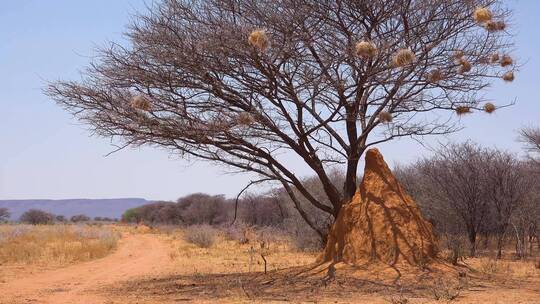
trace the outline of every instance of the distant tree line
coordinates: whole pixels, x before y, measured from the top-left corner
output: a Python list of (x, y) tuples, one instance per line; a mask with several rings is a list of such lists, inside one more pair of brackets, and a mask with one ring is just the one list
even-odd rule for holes
[[(55, 215), (51, 213), (41, 210), (37, 209), (30, 209), (25, 212), (20, 216), (19, 221), (25, 223), (33, 225), (44, 225), (58, 223), (65, 223), (69, 222), (76, 223), (91, 222), (92, 220), (89, 216), (82, 214), (75, 215), (68, 219), (63, 215)], [(93, 221), (96, 222), (113, 222), (118, 220), (106, 217), (95, 217)], [(6, 218), (6, 221), (9, 216), (9, 212)], [(1, 215), (0, 220), (1, 222)]]
[(236, 200), (226, 198), (222, 195), (211, 195), (200, 193), (196, 193), (180, 198), (175, 202), (171, 202), (161, 201), (126, 210), (122, 217), (122, 221), (126, 222), (137, 223), (143, 222), (150, 225), (162, 224), (181, 225), (199, 225), (203, 224), (214, 225), (219, 225), (232, 222), (235, 218), (235, 212), (238, 221), (251, 225), (268, 226), (281, 224), (286, 216), (279, 201), (274, 196), (266, 195), (257, 195), (249, 194), (245, 196), (236, 203)]
[[(496, 249), (496, 257), (502, 257), (504, 247), (513, 243), (517, 258), (522, 258), (533, 251), (533, 245), (540, 249), (540, 163), (538, 159), (540, 148), (534, 151), (535, 143), (528, 143), (529, 157), (522, 159), (511, 153), (491, 148), (485, 148), (470, 142), (458, 144), (449, 144), (440, 148), (434, 155), (395, 169), (395, 174), (422, 210), (424, 215), (430, 220), (446, 245), (452, 247), (467, 247), (469, 255), (475, 256), (479, 247), (486, 249), (491, 242)], [(286, 189), (279, 188), (264, 194), (246, 194), (236, 201), (220, 195), (194, 194), (183, 197), (174, 202), (158, 202), (128, 210), (121, 219), (126, 222), (143, 222), (149, 225), (165, 224), (182, 225), (222, 225), (236, 221), (243, 224), (259, 226), (279, 226), (295, 237), (310, 243), (324, 244), (325, 234), (333, 221), (333, 217), (301, 199), (293, 201)], [(322, 204), (330, 204), (317, 178), (307, 178), (302, 181)], [(343, 173), (335, 170), (332, 174), (332, 179), (339, 183)], [(304, 220), (305, 216), (310, 219), (309, 224)], [(304, 214), (300, 216), (298, 210), (302, 210)], [(295, 204), (301, 204), (299, 209)]]
[[(493, 244), (496, 249), (496, 256), (500, 258), (508, 244), (515, 246), (516, 257), (521, 258), (531, 254), (535, 247), (540, 251), (540, 129), (531, 128), (522, 130), (520, 139), (526, 143), (527, 158), (521, 158), (511, 153), (491, 148), (486, 148), (470, 142), (443, 146), (431, 156), (405, 166), (398, 166), (394, 171), (397, 177), (422, 210), (427, 219), (432, 222), (438, 234), (447, 247), (457, 253), (466, 247), (471, 256)], [(127, 210), (122, 216), (122, 221), (129, 223), (144, 223), (148, 225), (208, 225), (221, 226), (236, 223), (252, 226), (271, 226), (281, 228), (292, 236), (295, 241), (303, 243), (298, 247), (319, 247), (324, 244), (327, 231), (334, 220), (333, 216), (321, 210), (299, 196), (296, 200), (290, 199), (297, 189), (278, 188), (263, 194), (246, 193), (237, 200), (223, 196), (198, 193), (179, 198), (176, 202), (160, 201)], [(57, 216), (35, 209), (24, 213), (19, 220), (32, 224), (46, 224), (69, 221), (63, 216)], [(322, 205), (331, 205), (318, 178), (310, 177), (301, 180), (305, 186)], [(339, 185), (344, 177), (343, 172), (333, 170), (329, 175)], [(75, 215), (68, 220), (76, 223), (91, 221), (87, 215)], [(9, 217), (8, 209), (0, 209), (0, 221)], [(114, 219), (96, 217), (94, 221), (113, 221)]]

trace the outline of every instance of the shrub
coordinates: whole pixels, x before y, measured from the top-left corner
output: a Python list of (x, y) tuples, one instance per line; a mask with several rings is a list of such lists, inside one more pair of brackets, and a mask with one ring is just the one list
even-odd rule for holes
[(217, 230), (209, 225), (194, 225), (186, 228), (184, 232), (184, 238), (187, 242), (192, 243), (200, 247), (204, 248), (208, 248), (212, 246), (215, 242), (217, 234)]
[(459, 297), (460, 293), (463, 288), (460, 284), (454, 284), (451, 282), (443, 279), (439, 279), (430, 287), (432, 295), (435, 300), (441, 300), (452, 301)]
[(221, 228), (224, 233), (225, 240), (236, 241), (241, 244), (249, 243), (246, 237), (245, 229), (248, 227), (242, 223), (237, 223), (234, 225), (228, 225)]
[(454, 265), (457, 265), (459, 261), (465, 257), (466, 253), (466, 245), (465, 241), (462, 236), (454, 234), (446, 234), (446, 240), (445, 245), (449, 251), (449, 253), (446, 260)]
[(139, 208), (130, 208), (132, 209), (127, 209), (122, 215), (121, 221), (131, 223), (136, 223), (140, 221), (141, 219), (141, 217), (139, 213)]
[(82, 222), (86, 222), (90, 221), (90, 218), (87, 216), (83, 214), (78, 214), (80, 215), (76, 215), (72, 216), (70, 220), (75, 223)]
[(510, 264), (495, 260), (489, 259), (484, 259), (486, 260), (482, 260), (479, 266), (480, 271), (490, 276), (498, 274), (503, 274), (508, 275), (512, 273), (512, 269), (510, 268)]
[(54, 220), (55, 216), (54, 215), (41, 210), (35, 209), (30, 209), (21, 215), (20, 220), (22, 222), (34, 225), (52, 224)]
[(285, 225), (285, 229), (289, 232), (293, 245), (296, 249), (300, 251), (310, 252), (321, 251), (324, 247), (324, 242), (318, 234), (312, 229), (308, 226), (300, 219), (295, 218), (291, 218), (286, 221)]
[(0, 222), (7, 221), (9, 219), (10, 215), (10, 213), (7, 208), (0, 208)]

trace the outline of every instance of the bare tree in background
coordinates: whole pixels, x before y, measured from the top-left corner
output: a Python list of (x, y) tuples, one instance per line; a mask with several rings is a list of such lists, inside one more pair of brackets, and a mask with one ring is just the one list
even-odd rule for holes
[(489, 151), (469, 142), (461, 144), (451, 144), (440, 150), (434, 158), (424, 160), (419, 163), (421, 172), (437, 186), (438, 190), (434, 189), (433, 194), (439, 196), (438, 201), (446, 201), (456, 214), (463, 220), (470, 244), (470, 255), (475, 256), (476, 252), (477, 238), (478, 234), (483, 227), (485, 218), (488, 214), (489, 208), (489, 200), (486, 199), (487, 169), (485, 165), (493, 158), (493, 151)]
[[(137, 16), (127, 31), (128, 46), (112, 43), (103, 50), (79, 82), (63, 81), (50, 85), (46, 92), (75, 116), (91, 126), (97, 135), (121, 139), (120, 149), (127, 146), (150, 145), (165, 148), (185, 156), (227, 165), (234, 170), (255, 173), (261, 178), (252, 182), (273, 181), (283, 185), (299, 213), (313, 228), (318, 229), (299, 202), (300, 197), (324, 212), (335, 217), (343, 204), (349, 201), (356, 191), (359, 160), (368, 147), (402, 137), (450, 133), (458, 129), (456, 114), (466, 114), (476, 109), (491, 113), (496, 106), (486, 103), (480, 92), (493, 81), (513, 80), (515, 66), (508, 54), (513, 43), (504, 23), (510, 13), (500, 0), (390, 0), (386, 1), (294, 0), (164, 0), (152, 6), (149, 14)], [(306, 188), (291, 163), (303, 163), (320, 181), (330, 205), (323, 204)], [(334, 166), (346, 172), (344, 182), (338, 185), (328, 175)], [(489, 13), (473, 14), (478, 6), (488, 7)]]
[(520, 130), (520, 140), (526, 144), (526, 151), (529, 152), (530, 159), (540, 165), (540, 128), (528, 127), (530, 128), (524, 128)]
[(526, 196), (530, 191), (531, 183), (531, 179), (523, 166), (523, 163), (510, 154), (500, 151), (496, 151), (486, 165), (485, 175), (487, 175), (486, 194), (490, 202), (495, 215), (494, 228), (497, 241), (497, 258), (501, 259), (504, 238), (510, 224), (510, 221), (514, 211), (524, 204)]

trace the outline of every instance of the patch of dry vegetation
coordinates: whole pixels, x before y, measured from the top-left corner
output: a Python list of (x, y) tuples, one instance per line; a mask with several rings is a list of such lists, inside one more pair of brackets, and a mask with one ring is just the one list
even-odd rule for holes
[(219, 229), (203, 226), (194, 226), (186, 229), (180, 229), (168, 232), (171, 248), (170, 257), (174, 264), (185, 272), (192, 274), (227, 273), (231, 271), (240, 272), (264, 272), (265, 260), (267, 271), (271, 271), (313, 263), (318, 253), (299, 252), (288, 237), (281, 232), (271, 228), (259, 229), (255, 230), (248, 227), (235, 229)]
[(59, 225), (43, 226), (21, 225), (5, 225), (0, 227), (0, 264), (66, 264), (98, 258), (105, 256), (116, 248), (120, 235), (116, 232), (109, 228), (93, 226)]

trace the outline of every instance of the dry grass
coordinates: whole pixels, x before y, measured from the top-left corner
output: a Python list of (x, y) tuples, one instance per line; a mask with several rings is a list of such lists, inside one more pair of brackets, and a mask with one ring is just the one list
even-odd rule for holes
[(108, 228), (102, 227), (85, 226), (63, 225), (41, 226), (21, 225), (6, 225), (0, 227), (0, 264), (42, 264), (46, 265), (55, 264), (67, 264), (75, 262), (84, 261), (102, 257), (106, 255), (116, 248), (119, 234)]
[[(274, 228), (254, 229), (250, 227), (240, 227), (233, 231), (228, 227), (216, 230), (215, 242), (210, 248), (202, 248), (185, 240), (186, 229), (175, 227), (156, 227), (146, 231), (127, 225), (110, 228), (136, 239), (138, 234), (144, 241), (130, 247), (124, 242), (117, 253), (124, 251), (136, 256), (149, 249), (140, 245), (153, 242), (152, 248), (161, 243), (158, 252), (164, 253), (157, 258), (153, 257), (147, 265), (161, 264), (161, 270), (149, 273), (145, 276), (121, 280), (111, 284), (100, 286), (96, 291), (110, 298), (112, 303), (175, 303), (182, 302), (205, 303), (258, 303), (279, 302), (302, 303), (308, 300), (320, 303), (448, 303), (540, 303), (540, 269), (536, 269), (534, 264), (536, 255), (527, 261), (512, 261), (509, 256), (502, 261), (496, 261), (485, 258), (466, 258), (456, 266), (439, 263), (422, 268), (409, 266), (397, 269), (382, 265), (359, 265), (354, 267), (340, 263), (335, 265), (333, 278), (329, 279), (329, 264), (314, 264), (319, 253), (298, 252), (286, 234)], [(42, 226), (29, 229), (47, 230), (55, 228)], [(267, 273), (265, 273), (263, 255), (267, 262)], [(91, 263), (98, 263), (115, 255), (103, 259)], [(128, 255), (122, 253), (121, 258), (126, 259)]]
[[(318, 253), (299, 252), (291, 245), (291, 241), (285, 237), (273, 236), (271, 240), (267, 234), (260, 234), (251, 238), (248, 242), (231, 239), (226, 233), (212, 231), (212, 246), (205, 247), (186, 240), (186, 236), (192, 234), (193, 230), (200, 233), (201, 229), (191, 230), (182, 229), (168, 234), (172, 249), (169, 256), (179, 268), (190, 274), (218, 274), (227, 273), (233, 270), (237, 272), (255, 272), (264, 271), (264, 261), (260, 254), (264, 254), (267, 261), (267, 267), (269, 271), (310, 264), (314, 262)], [(194, 258), (198, 259), (195, 264)]]
[(494, 278), (505, 281), (510, 280), (524, 280), (533, 279), (540, 280), (540, 269), (535, 269), (534, 261), (520, 260), (509, 260), (507, 259), (501, 260), (485, 257), (470, 259), (467, 261), (474, 269), (484, 274), (489, 278), (493, 279)]

